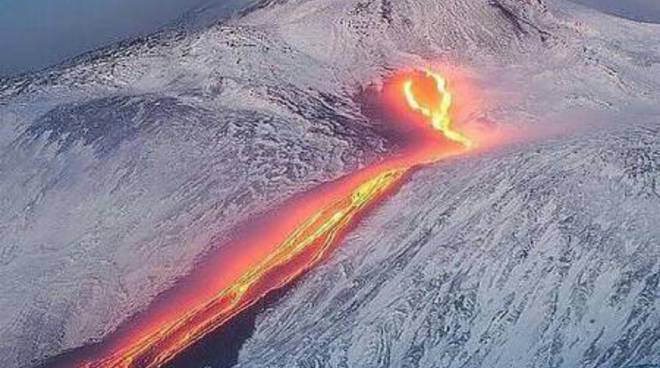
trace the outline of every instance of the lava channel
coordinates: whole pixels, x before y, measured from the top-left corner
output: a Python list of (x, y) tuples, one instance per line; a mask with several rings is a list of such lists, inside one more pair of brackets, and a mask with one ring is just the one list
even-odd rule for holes
[(259, 224), (259, 230), (238, 241), (233, 247), (237, 252), (231, 256), (225, 254), (209, 267), (196, 271), (205, 274), (197, 278), (198, 283), (171, 297), (165, 304), (146, 311), (140, 320), (127, 324), (82, 357), (74, 358), (66, 365), (89, 368), (150, 368), (163, 366), (193, 344), (234, 317), (272, 291), (283, 287), (318, 263), (337, 245), (344, 234), (352, 229), (367, 211), (397, 189), (413, 168), (465, 152), (475, 146), (471, 139), (454, 128), (450, 115), (452, 99), (445, 80), (439, 73), (429, 70), (406, 72), (396, 76), (384, 92), (404, 104), (405, 112), (416, 133), (414, 143), (397, 155), (292, 199), (277, 210), (275, 215)]

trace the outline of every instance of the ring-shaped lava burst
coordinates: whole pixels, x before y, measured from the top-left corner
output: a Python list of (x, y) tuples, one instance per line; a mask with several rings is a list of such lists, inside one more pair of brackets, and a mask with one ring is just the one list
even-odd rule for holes
[[(217, 267), (198, 272), (225, 274), (234, 269), (233, 276), (217, 277), (224, 280), (209, 286), (209, 281), (214, 275), (191, 275), (191, 280), (179, 298), (175, 292), (167, 302), (168, 308), (164, 311), (154, 307), (146, 312), (141, 323), (127, 326), (104, 341), (90, 354), (73, 358), (61, 366), (101, 367), (106, 368), (130, 367), (151, 368), (163, 366), (193, 344), (228, 321), (275, 289), (281, 288), (318, 263), (338, 244), (342, 235), (354, 227), (361, 217), (400, 185), (412, 168), (463, 152), (473, 146), (471, 140), (453, 127), (450, 115), (452, 96), (443, 77), (437, 72), (427, 69), (424, 73), (412, 72), (392, 84), (398, 89), (398, 100), (406, 105), (409, 120), (418, 119), (420, 114), (426, 124), (421, 124), (426, 135), (435, 137), (430, 145), (427, 137), (400, 154), (305, 193), (274, 210), (275, 215), (262, 223), (258, 233), (224, 247), (238, 249), (235, 257), (218, 256)], [(436, 132), (441, 132), (448, 140), (443, 146)], [(240, 253), (247, 254), (246, 247), (256, 251), (240, 260)], [(447, 148), (453, 144), (448, 141), (457, 142), (463, 149)], [(190, 290), (200, 291), (194, 297), (190, 297)]]

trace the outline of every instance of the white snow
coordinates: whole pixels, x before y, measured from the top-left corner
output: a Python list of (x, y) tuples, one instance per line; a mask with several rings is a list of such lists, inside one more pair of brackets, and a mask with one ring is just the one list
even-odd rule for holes
[(131, 44), (112, 47), (43, 73), (0, 82), (0, 353), (9, 367), (28, 367), (46, 358), (101, 338), (192, 269), (197, 258), (222, 241), (234, 225), (292, 195), (384, 156), (393, 146), (361, 112), (355, 96), (363, 88), (381, 82), (394, 69), (444, 62), (462, 66), (482, 98), (458, 121), (466, 127), (501, 130), (508, 137), (505, 146), (425, 168), (349, 237), (337, 253), (259, 319), (255, 333), (240, 353), (241, 366), (424, 367), (527, 367), (622, 366), (660, 362), (660, 318), (658, 310), (660, 200), (657, 185), (659, 177), (660, 26), (615, 18), (563, 1), (292, 0), (272, 1), (242, 17), (198, 31), (159, 34)]

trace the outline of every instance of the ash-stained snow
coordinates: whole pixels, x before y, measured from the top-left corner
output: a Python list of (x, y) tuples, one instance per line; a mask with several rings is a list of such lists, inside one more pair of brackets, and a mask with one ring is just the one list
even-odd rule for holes
[(385, 131), (362, 114), (358, 96), (365, 87), (381, 82), (392, 70), (442, 61), (463, 66), (481, 99), (458, 116), (459, 123), (472, 128), (503, 130), (508, 145), (423, 169), (341, 246), (340, 250), (259, 319), (254, 335), (240, 352), (240, 366), (418, 367), (619, 367), (660, 363), (659, 263), (660, 92), (660, 26), (613, 18), (560, 0), (392, 1), (324, 0), (270, 1), (259, 3), (237, 19), (198, 30), (169, 31), (88, 54), (56, 69), (0, 82), (0, 354), (6, 367), (27, 367), (62, 352), (100, 339), (194, 267), (194, 262), (223, 240), (234, 225), (292, 195), (376, 160), (395, 148)]

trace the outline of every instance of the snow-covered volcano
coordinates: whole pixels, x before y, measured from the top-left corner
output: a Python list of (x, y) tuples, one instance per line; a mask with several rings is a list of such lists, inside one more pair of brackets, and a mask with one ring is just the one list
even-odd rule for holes
[(657, 185), (660, 178), (660, 26), (618, 19), (559, 0), (370, 0), (270, 0), (249, 8), (238, 18), (198, 30), (185, 27), (94, 52), (51, 70), (0, 82), (0, 288), (0, 354), (6, 367), (30, 367), (58, 354), (103, 338), (188, 272), (208, 250), (222, 245), (236, 225), (298, 193), (391, 154), (397, 145), (382, 125), (363, 112), (360, 97), (365, 89), (375, 88), (396, 70), (434, 65), (459, 65), (479, 99), (462, 110), (457, 123), (469, 128), (502, 132), (503, 144), (467, 157), (425, 168), (341, 246), (340, 250), (263, 315), (239, 356), (240, 366), (401, 367), (621, 367), (660, 363), (660, 193)]

